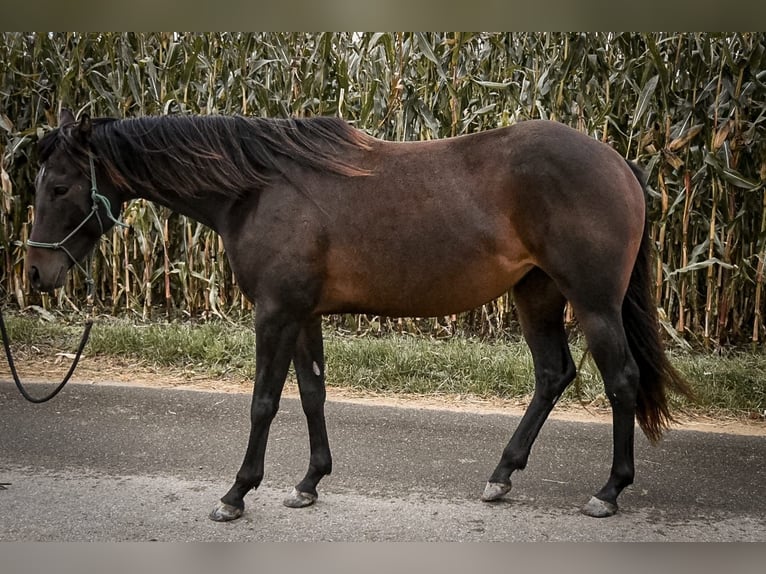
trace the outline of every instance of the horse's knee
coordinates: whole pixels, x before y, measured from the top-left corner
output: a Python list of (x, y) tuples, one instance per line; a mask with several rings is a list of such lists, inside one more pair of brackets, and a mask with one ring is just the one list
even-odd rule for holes
[(272, 397), (265, 397), (261, 398), (255, 398), (252, 403), (251, 410), (251, 417), (253, 422), (264, 421), (271, 421), (277, 414), (279, 407), (279, 400)]

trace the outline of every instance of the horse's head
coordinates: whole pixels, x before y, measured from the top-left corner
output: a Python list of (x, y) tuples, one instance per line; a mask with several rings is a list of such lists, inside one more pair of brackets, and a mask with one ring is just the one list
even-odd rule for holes
[(32, 286), (40, 291), (50, 291), (61, 286), (69, 269), (83, 259), (93, 248), (102, 234), (114, 225), (120, 202), (108, 181), (100, 181), (101, 187), (96, 189), (96, 172), (91, 144), (92, 123), (88, 116), (83, 116), (78, 122), (68, 110), (62, 110), (58, 127), (39, 141), (40, 168), (35, 181), (35, 217), (28, 245), (28, 270)]

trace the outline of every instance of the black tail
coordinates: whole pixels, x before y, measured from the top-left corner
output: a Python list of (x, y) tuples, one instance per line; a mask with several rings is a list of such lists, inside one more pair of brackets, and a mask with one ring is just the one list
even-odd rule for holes
[[(639, 250), (623, 305), (622, 316), (628, 342), (632, 354), (640, 370), (640, 376), (636, 414), (639, 425), (651, 442), (657, 442), (673, 419), (669, 409), (666, 392), (669, 389), (691, 399), (693, 395), (691, 389), (680, 373), (671, 365), (666, 356), (661, 338), (656, 303), (652, 294), (652, 250), (647, 221)], [(645, 179), (641, 170), (632, 163), (628, 163), (645, 190)]]

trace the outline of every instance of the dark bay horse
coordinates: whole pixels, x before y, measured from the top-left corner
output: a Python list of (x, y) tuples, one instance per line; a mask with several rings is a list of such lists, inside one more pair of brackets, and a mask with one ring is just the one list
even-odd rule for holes
[(509, 127), (438, 141), (403, 143), (382, 142), (334, 118), (276, 120), (239, 117), (150, 117), (126, 120), (75, 118), (65, 109), (58, 126), (39, 141), (41, 166), (36, 182), (35, 220), (28, 249), (28, 269), (33, 287), (49, 291), (61, 286), (68, 269), (87, 255), (102, 234), (115, 224), (122, 203), (140, 196), (198, 220), (219, 233), (241, 289), (255, 304), (256, 370), (251, 412), (251, 429), (244, 460), (233, 485), (209, 516), (218, 521), (241, 517), (246, 493), (258, 487), (264, 474), (264, 451), (290, 363), (294, 364), (310, 439), (309, 470), (284, 503), (294, 508), (315, 502), (319, 480), (332, 470), (324, 413), (325, 377), (321, 314), (359, 312), (391, 316), (439, 316), (472, 309), (511, 290), (535, 366), (535, 396), (489, 479), (482, 500), (495, 501), (510, 491), (512, 472), (526, 467), (532, 445), (553, 406), (576, 374), (563, 324), (565, 302), (570, 301), (602, 377), (613, 411), (613, 462), (607, 482), (582, 509), (588, 516), (607, 516), (616, 513), (618, 495), (634, 478), (634, 419), (653, 442), (659, 438), (670, 420), (666, 389), (689, 395), (688, 386), (667, 361), (660, 338), (655, 304), (650, 292), (651, 246), (647, 231), (645, 197), (640, 171), (608, 146), (557, 122), (528, 121)]

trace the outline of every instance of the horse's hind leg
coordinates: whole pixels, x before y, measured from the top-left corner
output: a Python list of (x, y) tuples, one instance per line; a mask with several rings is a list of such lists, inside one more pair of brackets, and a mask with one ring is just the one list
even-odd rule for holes
[(513, 471), (525, 468), (533, 442), (561, 394), (574, 378), (576, 371), (569, 349), (563, 322), (564, 298), (552, 280), (540, 268), (534, 268), (514, 288), (513, 294), (524, 336), (532, 353), (535, 371), (535, 390), (533, 398), (516, 430), (502, 454), (501, 460), (489, 479), (482, 497), (484, 501), (498, 500), (511, 489), (511, 475)]
[(634, 474), (634, 435), (635, 413), (639, 376), (639, 369), (629, 349), (622, 321), (621, 309), (619, 305), (600, 305), (596, 307), (578, 307), (573, 301), (573, 305), (590, 350), (603, 378), (606, 391), (613, 413), (613, 462), (607, 483), (581, 510), (588, 516), (601, 517), (613, 515), (617, 510), (617, 498), (624, 488), (633, 482)]
[(330, 473), (332, 468), (332, 462), (324, 415), (325, 391), (324, 372), (325, 368), (321, 324), (321, 317), (311, 319), (305, 324), (299, 336), (293, 361), (295, 367), (303, 410), (307, 420), (309, 437), (310, 451), (309, 467), (305, 476), (284, 501), (285, 506), (294, 508), (308, 506), (314, 503), (318, 496), (316, 488), (321, 478)]

